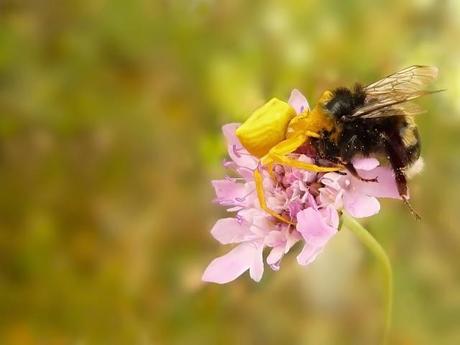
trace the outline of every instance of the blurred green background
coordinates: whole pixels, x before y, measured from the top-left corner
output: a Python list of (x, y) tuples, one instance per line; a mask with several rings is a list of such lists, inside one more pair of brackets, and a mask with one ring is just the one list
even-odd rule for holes
[(424, 219), (417, 223), (399, 201), (384, 201), (381, 214), (363, 222), (389, 252), (395, 271), (395, 300), (392, 344), (460, 344), (460, 145), (460, 2), (424, 0), (400, 1), (289, 1), (195, 0), (185, 1), (109, 0), (29, 1), (0, 0), (0, 344), (294, 344), (378, 344), (383, 320), (381, 278), (378, 264), (353, 236), (345, 231), (336, 236), (319, 259), (307, 268), (297, 266), (294, 255), (284, 260), (279, 273), (267, 269), (260, 285), (245, 276), (225, 286), (200, 283), (201, 273), (211, 259), (228, 251), (211, 238), (209, 228), (225, 212), (211, 203), (214, 196), (209, 180), (226, 174), (221, 165), (226, 149), (219, 127), (228, 122), (244, 120), (251, 111), (273, 95), (286, 100), (292, 88), (300, 88), (313, 104), (324, 89), (359, 81), (370, 82), (411, 64), (434, 64), (441, 69), (436, 87), (448, 90), (419, 102), (429, 111), (418, 118), (426, 164), (423, 174), (411, 182), (413, 203)]

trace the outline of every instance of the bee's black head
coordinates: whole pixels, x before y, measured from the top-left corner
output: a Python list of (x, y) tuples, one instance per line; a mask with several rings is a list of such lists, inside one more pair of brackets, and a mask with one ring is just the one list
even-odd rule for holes
[(333, 96), (329, 102), (325, 106), (327, 110), (328, 110), (338, 119), (351, 115), (357, 107), (364, 105), (365, 94), (362, 88), (359, 84), (356, 84), (353, 91), (347, 88), (342, 87), (338, 88), (333, 91)]

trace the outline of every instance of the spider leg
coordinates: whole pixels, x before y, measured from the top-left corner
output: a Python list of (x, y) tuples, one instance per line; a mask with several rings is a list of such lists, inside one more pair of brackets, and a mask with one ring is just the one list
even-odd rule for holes
[(286, 223), (295, 225), (296, 224), (292, 222), (284, 217), (280, 215), (276, 212), (270, 209), (267, 205), (263, 187), (263, 178), (258, 168), (254, 171), (254, 180), (255, 182), (257, 195), (259, 200), (260, 206), (264, 211), (281, 221)]
[(315, 172), (332, 172), (337, 171), (343, 169), (343, 166), (339, 165), (328, 167), (324, 167), (320, 166), (310, 163), (302, 162), (295, 159), (290, 158), (283, 155), (271, 154), (270, 157), (273, 162), (279, 164), (291, 167), (305, 170)]
[(315, 172), (328, 172), (340, 170), (342, 167), (340, 164), (335, 167), (322, 167), (315, 164), (303, 162), (287, 157), (287, 155), (295, 151), (299, 147), (306, 141), (308, 137), (318, 137), (320, 136), (316, 133), (308, 131), (305, 133), (299, 134), (295, 136), (289, 138), (279, 143), (272, 148), (261, 160), (262, 165), (272, 164), (274, 163)]

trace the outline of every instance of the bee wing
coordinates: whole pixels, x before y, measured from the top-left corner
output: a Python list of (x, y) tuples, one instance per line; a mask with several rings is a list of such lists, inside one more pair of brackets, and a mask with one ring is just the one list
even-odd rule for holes
[(379, 109), (377, 109), (368, 113), (361, 115), (360, 118), (367, 118), (365, 119), (378, 118), (392, 116), (412, 116), (420, 114), (427, 112), (415, 103), (405, 103), (401, 103), (392, 105)]
[(365, 87), (365, 91), (368, 95), (376, 97), (394, 93), (401, 94), (411, 94), (422, 90), (430, 83), (437, 78), (439, 68), (432, 66), (413, 65), (386, 77)]
[(404, 103), (420, 97), (437, 91), (428, 91), (424, 88), (437, 78), (438, 70), (435, 66), (426, 66), (414, 65), (386, 77), (365, 87), (364, 90), (366, 97), (365, 104), (359, 108), (351, 115), (352, 117), (373, 118), (385, 116), (406, 115), (398, 111), (382, 111), (383, 109)]

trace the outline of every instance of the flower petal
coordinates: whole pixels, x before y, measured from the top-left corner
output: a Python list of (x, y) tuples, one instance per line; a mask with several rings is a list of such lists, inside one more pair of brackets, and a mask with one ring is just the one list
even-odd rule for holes
[(218, 241), (223, 244), (238, 243), (248, 239), (249, 236), (251, 236), (248, 225), (245, 223), (243, 223), (234, 218), (224, 218), (217, 221), (211, 231), (212, 236)]
[(297, 216), (297, 231), (299, 231), (304, 239), (308, 245), (311, 245), (316, 247), (325, 245), (333, 235), (337, 232), (337, 228), (328, 225), (320, 212), (312, 208), (308, 208), (301, 211)]
[(352, 177), (352, 183), (356, 190), (363, 194), (380, 198), (390, 198), (401, 199), (397, 187), (393, 171), (387, 167), (379, 167), (370, 171), (359, 171), (361, 177), (366, 178), (373, 178), (377, 177), (378, 181), (377, 183), (373, 182), (366, 182)]
[(231, 123), (223, 126), (222, 129), (223, 133), (226, 138), (227, 142), (227, 147), (228, 153), (230, 157), (238, 166), (249, 169), (254, 170), (257, 166), (258, 163), (256, 158), (249, 154), (245, 148), (241, 144), (235, 133), (236, 129), (241, 125), (238, 123)]
[(282, 258), (284, 254), (284, 247), (282, 246), (277, 246), (279, 247), (274, 247), (270, 252), (266, 260), (273, 270), (278, 270), (279, 268), (279, 263)]
[(222, 179), (220, 180), (215, 180), (211, 181), (212, 184), (215, 190), (216, 195), (219, 201), (231, 201), (235, 199), (243, 197), (245, 193), (245, 188), (244, 184), (237, 183), (230, 179)]
[(297, 89), (293, 89), (289, 98), (288, 102), (295, 110), (297, 114), (299, 114), (306, 110), (310, 110), (309, 104), (307, 100), (303, 94), (298, 90)]
[(340, 183), (340, 182), (343, 177), (343, 175), (333, 172), (329, 172), (331, 173), (326, 173), (326, 174), (322, 176), (320, 180), (325, 186), (330, 187), (336, 190), (338, 190), (341, 188)]
[(295, 218), (298, 212), (300, 212), (302, 209), (303, 204), (301, 200), (297, 199), (292, 199), (288, 204), (288, 206), (289, 214), (291, 218)]
[(286, 242), (285, 249), (284, 253), (286, 254), (302, 237), (300, 233), (298, 231), (294, 230), (291, 232), (288, 231), (287, 238)]
[(307, 265), (313, 262), (321, 252), (323, 248), (324, 247), (318, 247), (307, 244), (306, 243), (301, 252), (297, 257), (297, 260), (300, 265)]
[(352, 163), (355, 169), (360, 170), (364, 170), (368, 171), (374, 169), (380, 165), (379, 161), (375, 158), (371, 157), (366, 157), (368, 158), (362, 158), (354, 159), (353, 158)]
[(363, 194), (358, 191), (351, 191), (344, 194), (344, 198), (343, 198), (345, 210), (352, 216), (358, 218), (368, 217), (378, 213), (380, 209), (380, 204), (378, 200), (374, 197)]
[(244, 243), (239, 245), (225, 255), (214, 259), (207, 267), (202, 277), (202, 280), (208, 282), (212, 282), (220, 284), (224, 284), (232, 281), (249, 269), (254, 263), (254, 258), (255, 252), (259, 249), (247, 243)]
[(260, 241), (255, 241), (247, 244), (250, 245), (254, 247), (255, 249), (253, 254), (253, 258), (252, 263), (250, 267), (250, 276), (254, 281), (259, 282), (261, 279), (264, 271), (263, 254), (263, 249), (264, 247), (262, 242)]
[(338, 213), (335, 207), (331, 205), (328, 205), (328, 206), (319, 210), (327, 224), (334, 228), (338, 228), (340, 222)]
[(274, 247), (282, 245), (284, 245), (286, 238), (285, 234), (281, 231), (276, 230), (274, 231), (270, 231), (265, 238), (265, 245), (269, 246), (270, 247)]
[[(327, 243), (337, 232), (337, 228), (328, 225), (320, 212), (320, 211), (309, 208), (299, 212), (297, 219), (297, 229), (301, 234), (305, 241), (305, 245), (297, 258), (298, 263), (302, 265), (306, 265), (314, 261), (321, 252), (323, 248)], [(335, 219), (331, 221), (335, 223)]]
[(257, 209), (250, 209), (255, 211), (248, 217), (249, 212), (242, 211), (238, 214), (242, 215), (243, 219), (250, 219), (251, 224), (250, 229), (253, 234), (260, 238), (265, 238), (270, 231), (276, 229), (276, 225), (272, 221), (270, 216), (264, 211)]

